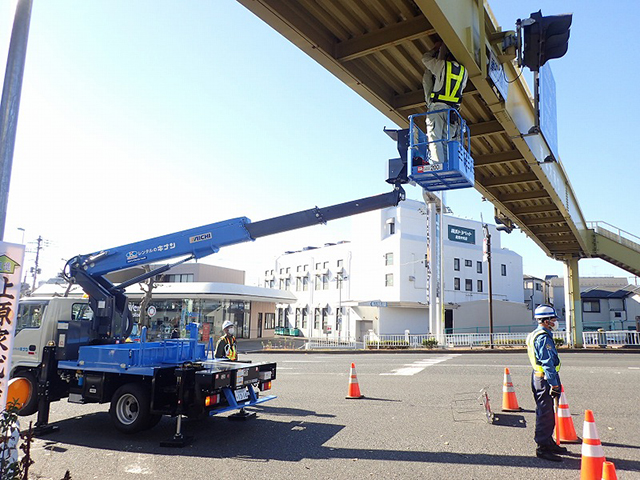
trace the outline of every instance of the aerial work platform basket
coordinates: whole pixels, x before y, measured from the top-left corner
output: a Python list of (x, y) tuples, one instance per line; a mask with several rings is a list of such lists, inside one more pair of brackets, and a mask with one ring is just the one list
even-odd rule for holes
[[(431, 191), (450, 190), (470, 187), (474, 187), (474, 163), (470, 153), (470, 131), (457, 110), (452, 108), (410, 116), (409, 142), (409, 178), (426, 190)], [(442, 113), (447, 112), (446, 135), (442, 138), (430, 142), (427, 136), (415, 122), (419, 118)], [(441, 144), (441, 152), (445, 159), (435, 158), (431, 151), (436, 149), (436, 144)]]

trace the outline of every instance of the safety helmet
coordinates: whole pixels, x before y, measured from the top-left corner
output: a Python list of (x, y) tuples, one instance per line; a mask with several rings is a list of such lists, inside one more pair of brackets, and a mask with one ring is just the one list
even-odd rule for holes
[(223, 323), (222, 328), (224, 330), (229, 327), (235, 326), (233, 322), (229, 320), (225, 320)]
[(557, 318), (557, 314), (554, 308), (551, 306), (543, 304), (536, 307), (534, 314), (534, 318), (540, 323), (541, 323), (551, 318)]

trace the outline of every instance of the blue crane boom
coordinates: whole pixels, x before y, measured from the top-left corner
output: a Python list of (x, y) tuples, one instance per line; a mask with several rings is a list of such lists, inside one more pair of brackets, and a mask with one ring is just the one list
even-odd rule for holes
[[(92, 328), (95, 343), (110, 343), (126, 338), (130, 333), (133, 326), (133, 320), (124, 290), (128, 286), (163, 272), (180, 263), (193, 259), (198, 259), (216, 253), (223, 247), (254, 240), (258, 238), (327, 222), (336, 219), (397, 205), (405, 196), (404, 190), (397, 182), (392, 192), (322, 208), (315, 208), (252, 223), (247, 217), (235, 218), (202, 226), (85, 255), (79, 255), (68, 261), (65, 270), (65, 276), (70, 282), (79, 284), (87, 294), (94, 313)], [(178, 262), (145, 273), (119, 285), (115, 285), (105, 277), (106, 274), (126, 268), (165, 261), (179, 257), (186, 257)]]

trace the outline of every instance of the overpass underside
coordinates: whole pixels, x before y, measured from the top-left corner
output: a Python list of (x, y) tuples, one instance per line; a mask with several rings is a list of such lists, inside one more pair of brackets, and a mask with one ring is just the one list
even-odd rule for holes
[[(501, 51), (501, 29), (485, 2), (476, 0), (237, 0), (323, 66), (401, 128), (408, 128), (408, 115), (425, 112), (422, 78), (424, 70), (420, 57), (441, 39), (455, 58), (467, 68), (469, 79), (460, 111), (471, 129), (471, 151), (475, 161), (475, 188), (498, 209), (501, 215), (514, 223), (551, 257), (564, 261), (573, 282), (571, 304), (575, 305), (576, 327), (581, 323), (579, 290), (577, 280), (577, 260), (587, 257), (600, 257), (634, 273), (640, 271), (640, 249), (630, 255), (619, 249), (596, 250), (595, 234), (587, 226), (566, 173), (559, 158), (554, 158), (541, 135), (528, 133), (536, 123), (533, 97), (518, 67)], [(492, 80), (488, 66), (492, 57), (507, 79), (507, 84)], [(515, 28), (515, 22), (505, 30)]]

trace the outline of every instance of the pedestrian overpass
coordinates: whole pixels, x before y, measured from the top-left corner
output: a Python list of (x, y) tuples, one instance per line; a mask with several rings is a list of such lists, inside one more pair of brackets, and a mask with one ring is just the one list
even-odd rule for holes
[[(468, 69), (469, 79), (460, 112), (471, 129), (471, 150), (475, 163), (475, 188), (498, 209), (503, 218), (514, 223), (551, 257), (566, 264), (565, 286), (568, 324), (575, 346), (582, 343), (582, 317), (578, 278), (578, 260), (582, 258), (601, 258), (636, 275), (640, 275), (640, 239), (601, 222), (590, 224), (585, 220), (562, 163), (554, 159), (544, 139), (530, 130), (536, 124), (533, 96), (517, 68), (498, 46), (504, 36), (487, 3), (477, 0), (237, 0), (332, 73), (401, 128), (408, 128), (408, 115), (426, 111), (421, 79), (424, 71), (420, 57), (441, 38), (454, 57)], [(496, 67), (504, 69), (507, 82), (495, 80)]]

